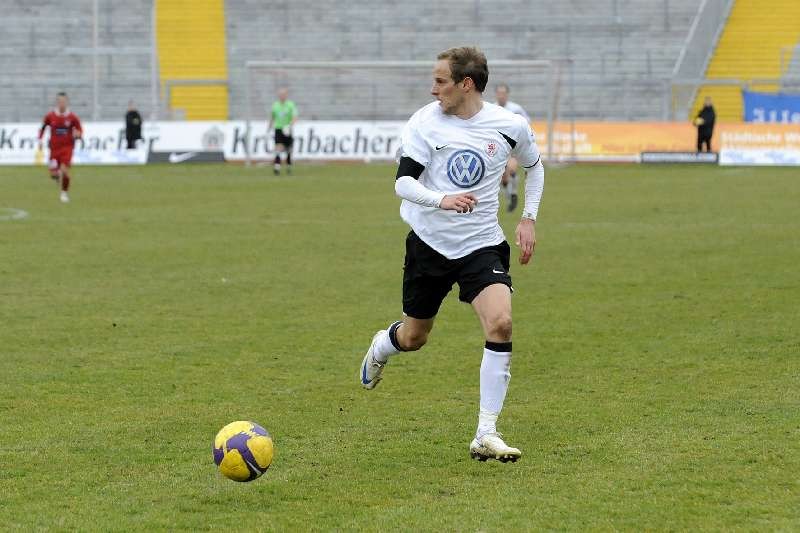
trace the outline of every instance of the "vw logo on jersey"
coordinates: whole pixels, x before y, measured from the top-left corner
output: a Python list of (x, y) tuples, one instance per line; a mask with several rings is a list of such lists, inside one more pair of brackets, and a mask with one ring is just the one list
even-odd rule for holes
[(484, 176), (485, 172), (485, 165), (483, 160), (477, 152), (467, 149), (456, 151), (448, 160), (447, 165), (447, 174), (450, 181), (459, 187), (464, 188), (469, 188), (479, 183)]

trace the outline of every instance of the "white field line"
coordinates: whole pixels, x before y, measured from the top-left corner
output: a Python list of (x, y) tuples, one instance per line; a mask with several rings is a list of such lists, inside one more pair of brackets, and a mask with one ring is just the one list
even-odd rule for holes
[(4, 221), (19, 220), (29, 217), (29, 213), (25, 210), (13, 208), (0, 208), (0, 221)]

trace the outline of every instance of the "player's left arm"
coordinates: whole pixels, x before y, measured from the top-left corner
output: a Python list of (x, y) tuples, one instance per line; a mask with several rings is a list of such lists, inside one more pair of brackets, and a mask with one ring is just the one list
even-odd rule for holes
[(82, 125), (79, 118), (75, 115), (74, 125), (72, 129), (72, 134), (74, 139), (78, 139), (82, 138), (83, 132)]
[(293, 103), (292, 108), (292, 118), (290, 122), (290, 123), (293, 127), (298, 118), (298, 110), (296, 104)]
[(523, 215), (515, 231), (516, 244), (520, 249), (519, 263), (523, 265), (528, 264), (534, 252), (536, 243), (535, 226), (544, 186), (544, 167), (541, 160), (541, 155), (536, 144), (534, 134), (526, 120), (521, 129), (520, 140), (512, 151), (520, 163), (527, 171)]

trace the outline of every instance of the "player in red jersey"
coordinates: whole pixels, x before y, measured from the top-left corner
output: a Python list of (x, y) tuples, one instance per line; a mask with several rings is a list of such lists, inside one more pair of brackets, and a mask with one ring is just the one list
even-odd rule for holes
[(49, 148), (50, 152), (48, 165), (51, 177), (55, 180), (60, 180), (61, 188), (60, 200), (65, 203), (69, 202), (68, 192), (70, 183), (70, 171), (72, 155), (75, 140), (82, 137), (82, 128), (79, 118), (68, 109), (68, 98), (65, 92), (59, 92), (56, 98), (56, 108), (47, 113), (39, 133), (39, 147), (41, 151), (44, 132), (46, 128), (50, 128)]

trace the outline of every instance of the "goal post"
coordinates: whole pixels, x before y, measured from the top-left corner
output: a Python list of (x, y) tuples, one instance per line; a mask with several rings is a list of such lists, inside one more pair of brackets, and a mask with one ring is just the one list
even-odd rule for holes
[[(239, 112), (245, 116), (245, 161), (248, 166), (255, 159), (260, 159), (259, 154), (252, 153), (252, 137), (255, 132), (265, 132), (269, 118), (269, 108), (279, 87), (289, 87), (291, 99), (298, 104), (300, 120), (343, 121), (405, 121), (419, 108), (431, 101), (430, 91), (433, 61), (378, 60), (352, 61), (265, 61), (251, 60), (245, 62), (244, 91), (245, 104)], [(545, 152), (548, 159), (553, 159), (555, 125), (559, 118), (559, 93), (561, 89), (561, 67), (558, 61), (544, 60), (489, 60), (489, 81), (485, 93), (485, 100), (493, 101), (495, 86), (502, 83), (511, 87), (510, 99), (524, 107), (535, 123), (545, 123), (547, 144)]]

